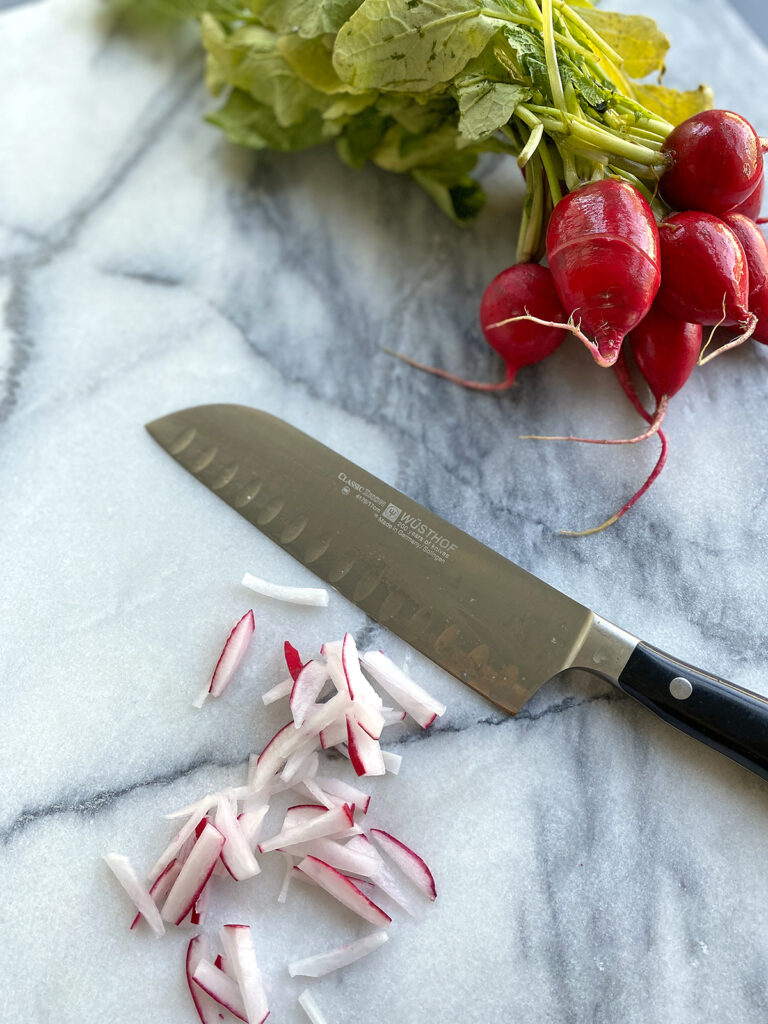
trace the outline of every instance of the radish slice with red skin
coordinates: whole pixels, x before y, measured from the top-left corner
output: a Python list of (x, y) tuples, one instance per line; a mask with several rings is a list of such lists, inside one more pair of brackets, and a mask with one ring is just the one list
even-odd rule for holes
[(406, 716), (406, 711), (385, 707), (381, 709), (385, 725), (396, 724), (405, 720)]
[(164, 920), (178, 925), (188, 914), (208, 881), (219, 858), (220, 853), (225, 841), (224, 837), (209, 821), (204, 827), (166, 899), (161, 913)]
[(345, 874), (357, 875), (371, 879), (376, 873), (382, 861), (376, 857), (349, 847), (332, 838), (324, 837), (300, 844), (296, 844), (290, 848), (290, 854), (297, 857), (314, 856)]
[(423, 728), (427, 728), (434, 722), (435, 718), (444, 714), (447, 708), (411, 679), (385, 655), (380, 651), (371, 650), (364, 653), (361, 658), (362, 665), (373, 677), (376, 682)]
[(238, 622), (231, 631), (214, 670), (209, 689), (211, 696), (216, 697), (220, 696), (231, 682), (246, 652), (255, 631), (255, 625), (253, 611), (249, 610)]
[(386, 770), (378, 741), (372, 738), (358, 723), (353, 717), (347, 715), (347, 736), (349, 757), (358, 776), (378, 776), (386, 774)]
[[(174, 859), (171, 863), (167, 865), (149, 889), (149, 894), (157, 907), (165, 899), (181, 869), (182, 864), (182, 860), (178, 859)], [(141, 912), (137, 912), (130, 926), (130, 930), (135, 929), (143, 915)]]
[(318, 607), (327, 607), (329, 602), (328, 593), (324, 588), (297, 587), (275, 584), (246, 572), (241, 581), (243, 586), (267, 598), (288, 603)]
[(365, 895), (351, 879), (323, 861), (310, 855), (304, 858), (298, 866), (300, 870), (309, 876), (338, 901), (368, 922), (379, 927), (385, 927), (391, 922), (391, 918)]
[(262, 699), (263, 704), (267, 706), (285, 697), (290, 697), (291, 692), (295, 681), (290, 677), (278, 683), (263, 694)]
[(368, 735), (372, 739), (378, 741), (384, 728), (384, 719), (379, 710), (372, 708), (359, 701), (355, 700), (349, 710), (349, 714), (353, 716), (357, 723)]
[(326, 749), (334, 747), (341, 743), (346, 742), (347, 736), (347, 728), (345, 719), (341, 719), (333, 723), (319, 733), (319, 738), (322, 749)]
[(241, 881), (259, 874), (261, 870), (259, 863), (256, 859), (246, 836), (242, 830), (229, 800), (224, 799), (219, 801), (215, 818), (214, 824), (225, 840), (221, 853), (221, 859), (227, 870), (236, 881)]
[(284, 655), (287, 668), (294, 683), (304, 664), (296, 648), (287, 641), (284, 641)]
[(370, 831), (371, 838), (407, 878), (431, 901), (435, 900), (437, 896), (434, 878), (425, 861), (414, 851), (400, 840), (386, 831), (373, 827)]
[(278, 849), (285, 850), (297, 843), (303, 843), (315, 838), (319, 838), (341, 832), (354, 825), (354, 808), (346, 804), (341, 807), (330, 810), (323, 809), (323, 813), (314, 817), (313, 820), (288, 828), (264, 843), (260, 843), (258, 848), (261, 853), (267, 853)]
[(315, 703), (329, 677), (329, 673), (327, 665), (320, 661), (310, 660), (300, 671), (293, 685), (290, 696), (290, 706), (296, 729), (300, 728), (311, 705)]
[(389, 939), (387, 932), (380, 930), (348, 944), (325, 953), (312, 956), (290, 963), (288, 969), (291, 976), (321, 977), (350, 964), (362, 958), (377, 949)]
[(290, 806), (286, 809), (281, 830), (282, 831), (313, 820), (327, 811), (329, 809), (319, 804), (300, 804)]
[(362, 673), (356, 644), (352, 635), (347, 632), (343, 639), (341, 649), (341, 663), (351, 698), (375, 709), (380, 709), (383, 704), (382, 700)]
[(298, 999), (299, 1003), (312, 1024), (330, 1024), (322, 1012), (311, 992), (307, 988), (299, 995)]
[[(399, 879), (393, 872), (383, 859), (376, 848), (364, 834), (350, 839), (346, 845), (355, 851), (378, 859), (378, 870), (368, 881), (377, 888), (370, 892), (371, 898), (375, 900), (377, 896), (377, 889), (392, 900), (409, 915), (416, 919), (420, 919), (423, 915), (426, 904), (421, 893), (409, 883), (405, 887)], [(369, 893), (368, 887), (365, 892)]]
[(210, 903), (211, 889), (211, 884), (206, 884), (194, 904), (189, 916), (190, 924), (194, 926), (202, 926), (205, 921)]
[(261, 1024), (269, 1015), (267, 997), (259, 967), (255, 955), (250, 926), (229, 924), (222, 927), (219, 933), (224, 950), (236, 978), (244, 1004), (249, 1024)]
[(193, 981), (212, 999), (242, 1021), (248, 1024), (248, 1020), (240, 991), (236, 980), (206, 959), (201, 959), (195, 968), (192, 977)]
[(356, 810), (363, 814), (367, 813), (370, 804), (371, 796), (358, 788), (334, 777), (324, 777), (318, 776), (314, 781), (328, 794), (347, 803), (354, 804)]
[(210, 954), (207, 938), (201, 934), (191, 939), (187, 949), (186, 960), (186, 977), (191, 997), (198, 1015), (202, 1024), (221, 1024), (220, 1004), (210, 997), (193, 979), (193, 975), (199, 963), (204, 959), (208, 959)]
[(316, 783), (313, 778), (305, 778), (293, 788), (295, 792), (304, 792), (317, 802), (323, 804), (327, 809), (331, 809), (344, 803), (345, 801), (332, 797), (325, 793)]
[(103, 857), (105, 862), (155, 934), (159, 938), (164, 934), (165, 928), (159, 910), (146, 885), (142, 881), (126, 856), (110, 853)]

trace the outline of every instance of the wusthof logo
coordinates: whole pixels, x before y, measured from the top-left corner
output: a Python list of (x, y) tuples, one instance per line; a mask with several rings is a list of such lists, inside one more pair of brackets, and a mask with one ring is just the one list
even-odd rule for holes
[(382, 513), (385, 518), (393, 523), (397, 521), (401, 514), (402, 509), (391, 502)]

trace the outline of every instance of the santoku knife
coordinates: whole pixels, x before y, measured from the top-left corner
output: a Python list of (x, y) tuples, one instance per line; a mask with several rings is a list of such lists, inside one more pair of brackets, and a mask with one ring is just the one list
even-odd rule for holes
[(263, 533), (367, 613), (453, 675), (509, 712), (516, 713), (541, 685), (566, 668), (579, 667), (607, 679), (668, 722), (761, 776), (768, 779), (768, 700), (662, 653), (567, 597), (364, 470), (278, 418), (247, 407), (221, 404), (196, 407), (170, 414), (147, 425), (148, 432), (180, 464)]

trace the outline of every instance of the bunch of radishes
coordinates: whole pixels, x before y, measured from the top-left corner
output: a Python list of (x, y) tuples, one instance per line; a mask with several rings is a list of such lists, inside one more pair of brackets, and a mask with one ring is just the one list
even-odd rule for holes
[[(653, 205), (628, 181), (608, 176), (591, 181), (565, 195), (552, 212), (546, 234), (547, 267), (520, 263), (502, 272), (488, 285), (479, 310), (484, 337), (506, 364), (505, 380), (491, 384), (464, 380), (441, 370), (417, 365), (476, 390), (497, 391), (511, 387), (520, 368), (539, 362), (557, 350), (567, 331), (583, 341), (600, 367), (615, 367), (619, 381), (650, 427), (633, 439), (600, 442), (587, 438), (552, 438), (597, 443), (633, 443), (658, 433), (662, 443), (661, 456), (650, 478), (616, 515), (588, 533), (596, 532), (620, 518), (648, 488), (662, 469), (668, 447), (660, 426), (670, 398), (680, 390), (696, 367), (751, 338), (768, 344), (768, 245), (756, 224), (763, 194), (763, 154), (768, 144), (741, 115), (723, 110), (709, 110), (692, 116), (672, 130), (661, 148), (666, 161)], [(637, 400), (627, 365), (625, 339), (657, 406), (650, 416)], [(734, 328), (737, 336), (707, 355), (702, 328)]]

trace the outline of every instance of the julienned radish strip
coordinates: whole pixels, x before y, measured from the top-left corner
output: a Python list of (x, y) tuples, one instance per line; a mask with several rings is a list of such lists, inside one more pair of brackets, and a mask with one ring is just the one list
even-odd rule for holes
[(298, 996), (298, 1001), (309, 1020), (313, 1024), (330, 1024), (322, 1012), (313, 995), (307, 988)]
[(370, 804), (371, 796), (363, 791), (335, 777), (317, 776), (314, 781), (328, 794), (336, 799), (353, 805), (362, 814), (366, 814)]
[(246, 572), (241, 581), (243, 586), (263, 596), (283, 602), (318, 607), (327, 607), (329, 602), (328, 593), (324, 588), (312, 588), (288, 586), (275, 584)]
[(178, 925), (189, 913), (206, 884), (218, 860), (225, 841), (224, 837), (210, 822), (206, 822), (178, 876), (166, 900), (161, 912), (163, 920)]
[(197, 935), (190, 940), (187, 950), (185, 963), (186, 977), (191, 997), (198, 1015), (202, 1024), (221, 1024), (220, 1009), (220, 1004), (210, 997), (193, 979), (194, 972), (201, 961), (210, 958), (210, 952), (207, 938), (202, 935)]
[(311, 660), (302, 667), (293, 684), (290, 694), (290, 707), (296, 729), (300, 728), (311, 705), (316, 701), (329, 677), (328, 667), (320, 661)]
[(370, 830), (371, 838), (398, 868), (430, 901), (434, 901), (437, 896), (434, 878), (425, 861), (414, 851), (400, 840), (384, 830), (374, 828)]
[[(253, 611), (249, 610), (238, 622), (230, 633), (215, 667), (207, 692), (214, 697), (220, 696), (230, 683), (246, 652), (255, 631), (255, 625)], [(205, 699), (205, 690), (193, 702), (196, 707), (200, 707)]]
[(119, 854), (111, 853), (103, 857), (105, 862), (133, 902), (140, 913), (145, 919), (155, 935), (159, 938), (164, 934), (165, 928), (159, 910), (146, 886), (141, 880), (127, 857)]
[[(149, 890), (149, 893), (157, 909), (166, 897), (181, 869), (182, 863), (179, 859), (174, 859), (167, 865), (158, 877), (152, 884)], [(139, 910), (136, 914), (129, 928), (133, 930), (138, 924), (143, 915)]]
[(332, 810), (323, 809), (322, 813), (315, 816), (309, 821), (285, 829), (271, 839), (259, 844), (259, 852), (266, 853), (280, 849), (288, 849), (293, 845), (341, 832), (354, 825), (354, 808), (346, 804)]
[(346, 907), (370, 923), (380, 927), (385, 927), (391, 923), (391, 918), (365, 895), (352, 880), (331, 866), (319, 859), (311, 855), (304, 858), (298, 865), (299, 870), (305, 874)]
[(357, 776), (379, 776), (387, 774), (380, 745), (356, 720), (352, 715), (347, 715), (347, 745), (350, 759)]
[(380, 861), (375, 857), (365, 852), (350, 847), (332, 838), (324, 837), (304, 843), (295, 845), (290, 848), (290, 854), (297, 857), (314, 856), (345, 874), (372, 878), (377, 872)]
[(284, 655), (289, 674), (294, 682), (297, 677), (303, 666), (299, 653), (288, 641), (284, 641)]
[(214, 1000), (239, 1019), (248, 1024), (248, 1020), (240, 991), (236, 981), (219, 968), (206, 959), (201, 959), (196, 966), (192, 975), (193, 981)]
[(425, 904), (422, 892), (410, 883), (404, 884), (384, 860), (376, 848), (365, 835), (361, 834), (350, 839), (345, 845), (356, 852), (378, 858), (378, 867), (374, 875), (369, 879), (361, 879), (360, 886), (368, 895), (370, 883), (376, 887), (371, 894), (374, 898), (378, 889), (396, 903), (412, 917), (418, 920), (423, 914)]
[(250, 927), (246, 925), (227, 924), (221, 928), (219, 933), (227, 960), (231, 965), (240, 990), (249, 1024), (261, 1024), (269, 1015), (269, 1011), (266, 993), (254, 950)]
[(434, 721), (437, 716), (442, 716), (447, 708), (412, 680), (385, 655), (380, 651), (371, 650), (364, 653), (360, 659), (363, 666), (373, 677), (376, 682), (423, 728), (428, 728)]
[(294, 680), (290, 678), (276, 684), (262, 695), (262, 701), (265, 706), (269, 705), (285, 697), (289, 697), (291, 693), (294, 684)]
[(231, 803), (226, 799), (221, 799), (218, 804), (214, 821), (216, 827), (224, 838), (225, 842), (221, 852), (221, 860), (233, 879), (240, 881), (254, 876), (260, 873), (261, 868), (253, 853), (247, 838), (241, 827)]
[(359, 960), (384, 944), (388, 939), (388, 933), (380, 930), (353, 942), (325, 953), (312, 956), (289, 963), (288, 969), (291, 976), (321, 977)]

